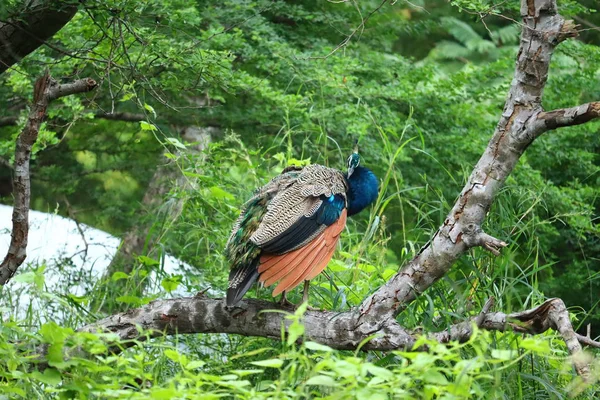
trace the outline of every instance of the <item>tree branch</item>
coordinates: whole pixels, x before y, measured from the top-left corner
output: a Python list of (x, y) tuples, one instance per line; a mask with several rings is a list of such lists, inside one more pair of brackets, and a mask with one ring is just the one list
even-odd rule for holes
[(473, 246), (481, 245), (496, 254), (505, 243), (484, 233), (481, 227), (496, 195), (517, 164), (520, 157), (537, 136), (530, 128), (542, 111), (541, 100), (547, 77), (551, 57), (556, 46), (562, 41), (576, 34), (573, 24), (557, 15), (556, 0), (521, 0), (523, 27), (515, 71), (502, 116), (488, 145), (471, 174), (458, 199), (442, 225), (427, 244), (421, 249), (418, 255), (405, 266), (383, 286), (361, 304), (360, 313), (375, 323), (384, 319), (395, 318), (406, 306), (449, 271), (455, 261)]
[(555, 110), (547, 112), (542, 112), (538, 114), (536, 119), (532, 123), (529, 129), (533, 131), (537, 137), (538, 136), (546, 131), (558, 128), (583, 124), (592, 120), (600, 117), (600, 102), (593, 102), (574, 107)]
[(18, 15), (6, 21), (0, 21), (0, 74), (42, 45), (72, 19), (78, 8), (77, 2), (64, 2), (53, 0), (36, 0), (28, 4), (27, 8), (21, 11)]
[[(155, 301), (141, 308), (113, 315), (79, 329), (84, 332), (110, 332), (116, 334), (126, 347), (133, 345), (135, 341), (166, 335), (203, 333), (223, 333), (281, 339), (281, 324), (287, 328), (292, 321), (287, 319), (281, 311), (293, 311), (271, 302), (247, 298), (239, 308), (229, 309), (223, 300), (203, 297), (190, 297)], [(571, 355), (581, 351), (581, 344), (600, 348), (600, 343), (589, 338), (575, 333), (570, 322), (567, 310), (562, 300), (554, 298), (533, 309), (510, 314), (489, 311), (493, 304), (493, 299), (488, 301), (478, 316), (473, 319), (453, 325), (448, 329), (428, 336), (441, 343), (453, 341), (466, 341), (472, 336), (474, 324), (482, 329), (503, 331), (510, 330), (521, 333), (540, 334), (551, 328), (558, 331), (564, 339)], [(422, 331), (409, 332), (394, 321), (388, 321), (372, 332), (363, 328), (353, 312), (307, 311), (303, 317), (306, 338), (339, 350), (356, 350), (366, 338), (373, 338), (360, 349), (365, 350), (422, 350), (412, 348)], [(584, 376), (590, 372), (586, 364), (576, 365), (578, 374)], [(113, 352), (121, 351), (114, 347)]]
[(143, 114), (125, 112), (107, 113), (99, 112), (95, 114), (95, 118), (99, 118), (103, 119), (128, 122), (138, 122), (147, 120), (147, 116)]
[(89, 78), (76, 81), (66, 84), (60, 85), (47, 73), (36, 81), (34, 91), (34, 102), (29, 113), (28, 119), (24, 128), (17, 140), (15, 151), (14, 170), (14, 205), (12, 218), (13, 224), (11, 235), (11, 240), (7, 254), (0, 266), (0, 285), (4, 285), (13, 276), (17, 269), (24, 261), (26, 257), (26, 249), (28, 238), (28, 217), (30, 201), (30, 171), (29, 166), (32, 148), (37, 139), (40, 127), (46, 115), (47, 108), (50, 102), (61, 97), (93, 90), (97, 85), (95, 81)]
[(13, 126), (17, 124), (18, 118), (16, 117), (10, 116), (8, 117), (4, 117), (0, 118), (0, 127), (9, 126)]

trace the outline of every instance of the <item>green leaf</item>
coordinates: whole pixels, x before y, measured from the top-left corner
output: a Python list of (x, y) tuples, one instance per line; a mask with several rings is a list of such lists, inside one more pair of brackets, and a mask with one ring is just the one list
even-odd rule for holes
[(364, 364), (364, 369), (369, 373), (376, 377), (380, 378), (383, 380), (388, 380), (393, 379), (394, 375), (391, 371), (385, 368), (379, 367), (374, 365), (370, 363), (366, 363), (368, 364)]
[(35, 278), (35, 274), (33, 271), (29, 271), (31, 272), (22, 273), (12, 278), (12, 282), (27, 283), (33, 283)]
[(205, 364), (206, 366), (206, 362), (199, 360), (195, 360), (197, 361), (192, 361), (186, 364), (185, 368), (188, 370), (191, 370), (203, 367)]
[(304, 383), (307, 385), (313, 385), (328, 386), (333, 387), (338, 386), (338, 384), (332, 377), (324, 375), (318, 375), (310, 378)]
[(187, 358), (186, 356), (181, 354), (177, 351), (172, 349), (167, 349), (163, 352), (165, 356), (173, 361), (183, 364), (187, 364)]
[(144, 300), (138, 297), (129, 295), (124, 295), (126, 296), (121, 296), (116, 298), (115, 300), (122, 303), (129, 304), (136, 306), (140, 306), (144, 304), (145, 304)]
[(551, 350), (549, 343), (545, 340), (541, 340), (540, 338), (529, 337), (524, 339), (519, 343), (519, 347), (528, 350), (532, 351), (536, 353), (545, 354), (550, 354)]
[(132, 93), (126, 93), (120, 100), (120, 102), (124, 102), (129, 100), (134, 97), (134, 94)]
[(491, 355), (493, 358), (505, 361), (513, 359), (517, 354), (516, 351), (512, 350), (492, 349), (491, 351)]
[(279, 359), (269, 359), (265, 360), (249, 362), (252, 364), (261, 367), (276, 368), (280, 368), (283, 364), (283, 360)]
[(324, 345), (312, 341), (308, 341), (304, 343), (305, 348), (306, 348), (310, 350), (317, 351), (330, 352), (334, 350), (328, 346)]
[(297, 320), (296, 320), (289, 326), (288, 330), (287, 345), (291, 345), (295, 343), (297, 339), (303, 335), (305, 330), (303, 325)]
[(423, 374), (423, 379), (427, 382), (437, 385), (448, 385), (448, 381), (444, 375), (438, 371), (430, 369), (429, 370), (425, 370)]
[(169, 293), (176, 289), (180, 284), (182, 280), (182, 276), (180, 275), (175, 275), (175, 276), (164, 278), (161, 282), (161, 286)]
[(262, 369), (247, 369), (245, 370), (232, 370), (231, 372), (236, 374), (242, 377), (247, 375), (264, 373), (264, 370)]
[(157, 116), (157, 115), (153, 107), (146, 103), (144, 103), (144, 108), (148, 111), (152, 113), (155, 119)]
[(31, 377), (45, 384), (53, 386), (60, 384), (62, 379), (61, 374), (59, 371), (53, 368), (46, 368), (42, 374), (38, 371), (31, 372)]
[(149, 267), (149, 266), (160, 265), (159, 261), (156, 260), (152, 258), (142, 255), (141, 255), (137, 257), (138, 262), (139, 262)]
[(235, 196), (221, 188), (217, 186), (213, 186), (209, 188), (210, 194), (213, 198), (220, 200), (223, 199), (230, 200), (234, 200)]
[(145, 121), (140, 121), (140, 126), (143, 131), (156, 131), (157, 129), (155, 125), (151, 123), (149, 123)]
[(172, 137), (170, 138), (166, 138), (166, 142), (176, 147), (183, 150), (186, 149), (186, 146), (177, 139)]
[(111, 278), (112, 281), (117, 281), (123, 279), (128, 279), (129, 277), (129, 275), (124, 272), (120, 271), (118, 271), (114, 273)]

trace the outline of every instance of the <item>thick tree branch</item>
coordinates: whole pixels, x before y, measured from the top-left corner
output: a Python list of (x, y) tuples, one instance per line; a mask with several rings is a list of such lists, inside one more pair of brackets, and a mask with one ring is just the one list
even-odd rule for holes
[(0, 285), (4, 285), (13, 275), (26, 258), (26, 249), (28, 238), (28, 219), (30, 199), (30, 175), (29, 164), (33, 145), (37, 139), (40, 127), (46, 115), (47, 108), (50, 102), (61, 97), (93, 90), (96, 86), (96, 82), (88, 78), (61, 85), (54, 80), (47, 73), (36, 81), (34, 91), (34, 102), (29, 113), (28, 119), (24, 128), (17, 140), (15, 151), (14, 170), (14, 205), (12, 218), (13, 226), (8, 252), (0, 266)]
[(515, 71), (502, 116), (488, 145), (474, 169), (454, 206), (442, 225), (432, 238), (410, 262), (360, 306), (360, 313), (374, 324), (385, 319), (392, 319), (420, 294), (447, 273), (455, 261), (471, 247), (481, 245), (496, 254), (505, 243), (484, 233), (481, 227), (496, 195), (518, 162), (519, 158), (538, 135), (530, 129), (542, 111), (541, 100), (547, 77), (551, 57), (556, 46), (563, 40), (575, 35), (574, 25), (557, 14), (555, 0), (522, 0), (521, 12), (524, 23)]
[[(292, 311), (273, 303), (252, 299), (244, 300), (243, 307), (230, 310), (221, 299), (213, 299), (202, 297), (193, 297), (155, 301), (141, 308), (110, 316), (78, 330), (85, 332), (115, 333), (126, 347), (146, 338), (178, 334), (211, 333), (224, 333), (280, 339), (282, 323), (287, 328), (291, 322), (281, 311)], [(575, 333), (570, 322), (567, 309), (561, 299), (550, 299), (538, 307), (521, 312), (509, 314), (489, 311), (494, 301), (488, 301), (478, 316), (473, 319), (452, 326), (446, 330), (428, 335), (442, 344), (452, 341), (466, 341), (472, 336), (474, 324), (482, 329), (503, 331), (510, 330), (523, 333), (540, 334), (551, 328), (558, 331), (564, 339), (571, 355), (581, 351), (581, 344), (600, 348), (600, 343), (589, 338)], [(357, 323), (355, 314), (324, 311), (307, 311), (303, 317), (306, 338), (340, 350), (355, 350), (366, 338), (373, 338), (360, 349), (365, 350), (424, 350), (412, 348), (423, 332), (409, 332), (393, 321), (388, 321), (372, 332)], [(584, 362), (576, 363), (577, 372), (583, 376), (589, 373), (589, 368)], [(112, 348), (115, 353), (120, 348)]]
[(28, 3), (27, 7), (16, 16), (6, 21), (0, 21), (0, 74), (42, 45), (72, 19), (78, 8), (78, 1), (36, 0)]

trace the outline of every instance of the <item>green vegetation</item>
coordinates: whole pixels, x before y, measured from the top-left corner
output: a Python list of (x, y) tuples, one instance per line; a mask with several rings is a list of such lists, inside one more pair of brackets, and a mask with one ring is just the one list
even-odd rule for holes
[[(585, 387), (573, 373), (563, 341), (552, 332), (537, 336), (478, 331), (468, 343), (444, 345), (422, 339), (429, 352), (338, 352), (309, 341), (299, 345), (288, 337), (281, 341), (221, 334), (185, 335), (153, 339), (114, 355), (105, 353), (109, 345), (129, 347), (110, 336), (76, 332), (77, 328), (106, 316), (108, 311), (136, 307), (158, 298), (174, 297), (176, 287), (194, 293), (210, 287), (222, 296), (230, 267), (222, 252), (242, 202), (253, 190), (291, 164), (319, 163), (342, 169), (355, 137), (360, 140), (362, 160), (381, 178), (382, 190), (377, 205), (350, 222), (328, 270), (311, 283), (311, 305), (341, 312), (359, 304), (419, 251), (443, 221), (497, 125), (514, 69), (519, 33), (519, 2), (420, 0), (383, 5), (377, 0), (355, 2), (293, 1), (96, 0), (84, 2), (73, 19), (45, 45), (0, 75), (0, 119), (17, 116), (17, 120), (0, 126), (0, 202), (11, 205), (10, 170), (2, 161), (12, 162), (16, 137), (25, 123), (35, 81), (46, 68), (61, 82), (90, 76), (101, 85), (93, 93), (61, 98), (52, 105), (33, 152), (32, 175), (32, 208), (62, 214), (121, 237), (132, 228), (148, 222), (147, 242), (129, 274), (121, 271), (94, 282), (66, 259), (21, 268), (13, 281), (27, 283), (18, 293), (9, 284), (0, 290), (0, 394), (6, 398), (282, 398), (490, 398), (561, 399), (573, 394), (583, 399), (598, 397), (598, 387)], [(529, 148), (489, 212), (485, 230), (509, 243), (498, 258), (478, 248), (458, 260), (450, 273), (410, 305), (398, 318), (403, 326), (435, 333), (477, 314), (490, 295), (496, 297), (496, 308), (508, 313), (534, 307), (550, 296), (564, 299), (577, 331), (600, 334), (600, 121), (546, 133)], [(550, 110), (600, 99), (600, 32), (594, 28), (559, 46), (552, 61), (543, 107)], [(152, 208), (142, 200), (157, 167), (171, 161), (185, 179), (169, 180), (167, 194)], [(585, 27), (600, 25), (593, 1), (559, 0), (560, 12)], [(168, 276), (160, 266), (166, 252), (196, 267), (186, 276)], [(187, 127), (211, 128), (211, 142), (200, 153), (183, 133)], [(31, 354), (48, 344), (48, 368), (41, 372), (31, 368)], [(0, 21), (13, 17), (25, 2), (12, 0), (0, 6)], [(61, 276), (60, 291), (46, 291), (44, 276), (51, 272)], [(135, 114), (135, 122), (106, 118), (104, 113)], [(290, 315), (297, 337), (304, 335), (299, 313)], [(252, 289), (248, 296), (270, 299), (270, 289)], [(68, 293), (75, 283), (85, 288), (84, 297)], [(94, 356), (62, 352), (74, 346)], [(18, 303), (21, 294), (30, 293), (31, 304)], [(288, 298), (298, 302), (299, 291)]]

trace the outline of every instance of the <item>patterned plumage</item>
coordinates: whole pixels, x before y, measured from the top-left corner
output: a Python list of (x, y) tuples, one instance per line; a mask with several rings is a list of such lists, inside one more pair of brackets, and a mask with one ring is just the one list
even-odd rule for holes
[(354, 214), (365, 208), (377, 198), (378, 184), (376, 177), (368, 169), (359, 166), (360, 159), (356, 151), (348, 160), (348, 173), (344, 174), (338, 170), (319, 165), (286, 168), (281, 174), (259, 189), (254, 194), (244, 205), (241, 213), (233, 228), (226, 246), (226, 254), (232, 263), (227, 294), (227, 305), (232, 306), (238, 303), (257, 279), (266, 286), (279, 282), (273, 292), (273, 296), (283, 292), (288, 292), (303, 282), (313, 279), (326, 267), (334, 252), (341, 233), (345, 225), (347, 216)]

